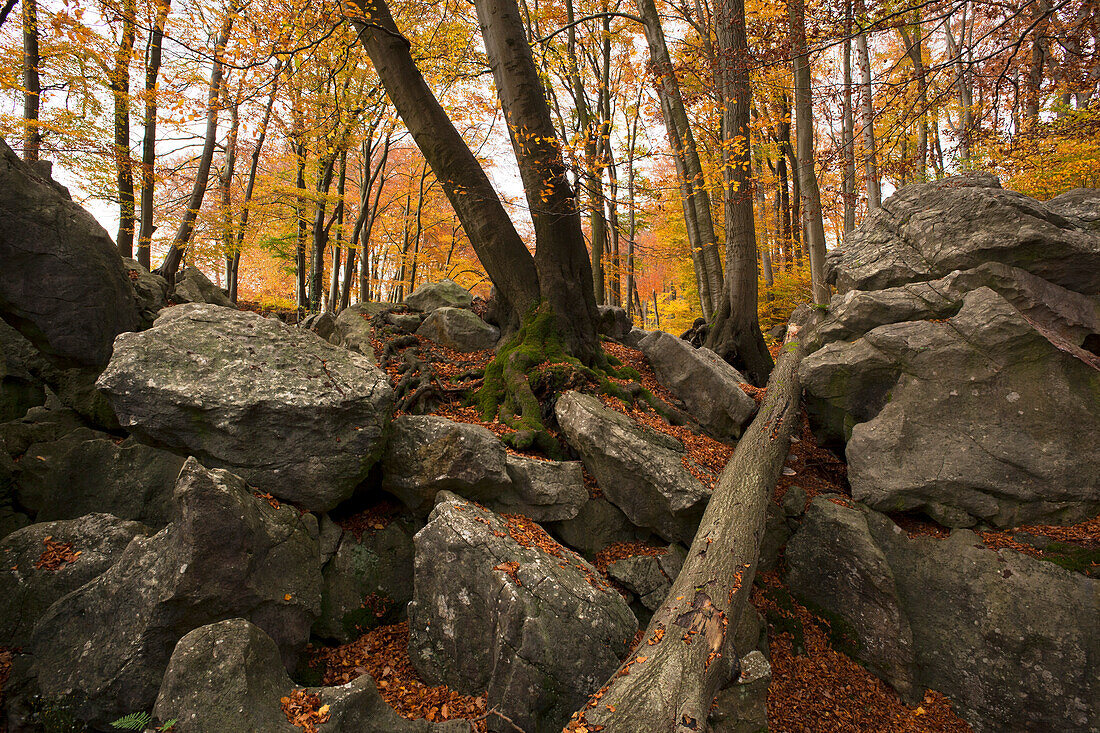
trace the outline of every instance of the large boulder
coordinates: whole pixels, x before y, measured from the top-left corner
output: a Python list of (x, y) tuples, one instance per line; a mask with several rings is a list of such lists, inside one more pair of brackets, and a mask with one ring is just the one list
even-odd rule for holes
[(107, 571), (52, 604), (35, 627), (31, 650), (35, 682), (44, 697), (69, 699), (78, 715), (100, 726), (134, 710), (148, 710), (153, 704), (168, 661), (178, 640), (194, 628), (236, 616), (250, 620), (274, 639), (286, 667), (292, 668), (320, 608), (320, 573), (317, 541), (298, 511), (285, 505), (278, 508), (255, 496), (242, 479), (221, 470), (207, 470), (190, 458), (183, 468), (175, 492), (177, 519), (153, 537), (136, 537)]
[(143, 327), (147, 327), (152, 324), (160, 310), (167, 306), (167, 299), (169, 288), (167, 280), (157, 273), (148, 270), (136, 260), (131, 258), (122, 258), (123, 265), (134, 288), (141, 322)]
[(262, 731), (266, 733), (297, 733), (303, 728), (289, 723), (280, 701), (298, 689), (316, 698), (328, 715), (321, 729), (327, 733), (467, 733), (471, 727), (464, 721), (435, 724), (422, 720), (411, 721), (400, 717), (380, 696), (372, 678), (366, 674), (349, 683), (338, 687), (300, 688), (291, 681), (280, 661), (277, 646), (263, 630), (241, 618), (234, 618), (198, 628), (180, 639), (173, 652), (153, 710), (155, 718), (161, 721), (177, 720), (173, 730), (182, 733), (209, 733), (215, 731)]
[(633, 325), (625, 309), (619, 306), (597, 305), (598, 315), (597, 327), (599, 334), (604, 335), (616, 341), (622, 342), (632, 330)]
[(298, 324), (301, 328), (309, 330), (316, 334), (322, 339), (329, 340), (335, 329), (335, 323), (336, 317), (331, 311), (322, 311), (324, 312), (311, 314)]
[(512, 481), (507, 469), (507, 455), (504, 446), (492, 432), (481, 426), (456, 422), (442, 417), (403, 415), (393, 421), (392, 430), (381, 461), (382, 475), (382, 488), (399, 498), (406, 506), (423, 517), (431, 510), (436, 494), (441, 490), (448, 490), (477, 501), (490, 500), (510, 487)]
[(170, 521), (172, 491), (185, 459), (173, 453), (139, 443), (131, 437), (120, 441), (112, 435), (84, 428), (80, 428), (56, 440), (31, 444), (20, 462), (15, 491), (20, 505), (33, 514), (37, 521), (72, 519), (91, 512), (106, 512), (124, 519), (137, 520), (154, 527), (162, 527)]
[(551, 523), (547, 525), (557, 539), (567, 546), (589, 557), (593, 556), (601, 550), (614, 543), (644, 539), (650, 535), (650, 531), (635, 527), (623, 511), (600, 495), (584, 503), (579, 509), (575, 518)]
[(443, 307), (462, 308), (469, 308), (472, 304), (473, 298), (470, 292), (452, 280), (448, 279), (435, 283), (425, 283), (416, 288), (405, 300), (405, 304), (414, 309), (424, 312), (431, 312)]
[(681, 545), (671, 545), (660, 554), (642, 554), (621, 558), (610, 563), (607, 569), (608, 575), (636, 595), (643, 606), (650, 611), (655, 611), (664, 601), (686, 558), (686, 552)]
[(331, 343), (351, 350), (363, 355), (373, 363), (377, 361), (371, 341), (372, 334), (371, 325), (371, 319), (386, 308), (383, 304), (366, 302), (361, 302), (344, 309), (338, 314), (333, 325), (333, 332), (327, 337)]
[[(841, 246), (829, 252), (826, 261), (826, 278), (840, 290), (874, 290), (942, 277), (955, 270), (973, 268), (989, 260), (1019, 267), (1060, 286), (1085, 294), (1100, 294), (1100, 233), (1084, 228), (1082, 215), (1064, 216), (1068, 203), (1049, 206), (1016, 192), (1002, 189), (996, 178), (985, 173), (905, 186), (868, 215), (862, 225), (848, 235)], [(1088, 202), (1080, 208), (1089, 209), (1094, 205)]]
[(311, 510), (324, 511), (349, 498), (381, 454), (383, 438), (392, 411), (393, 395), (387, 376), (362, 356), (331, 345), (311, 333), (250, 313), (201, 303), (167, 308), (149, 331), (119, 337), (111, 362), (98, 381), (125, 427), (145, 442), (192, 454), (208, 466), (228, 468), (255, 486)]
[(118, 334), (136, 329), (139, 323), (134, 291), (111, 238), (89, 213), (72, 201), (65, 188), (38, 174), (0, 140), (0, 258), (5, 274), (0, 280), (0, 315), (61, 366), (99, 369), (106, 365), (112, 353), (112, 343)]
[(1044, 202), (1044, 206), (1050, 211), (1061, 215), (1085, 228), (1100, 233), (1100, 189), (1085, 189), (1081, 188), (1068, 191)]
[(570, 520), (577, 516), (581, 508), (589, 499), (589, 493), (584, 483), (581, 463), (576, 461), (559, 462), (512, 455), (506, 455), (506, 469), (512, 483), (509, 489), (497, 494), (486, 505), (499, 512), (521, 514), (537, 522)]
[(608, 500), (619, 507), (636, 526), (651, 529), (669, 541), (691, 542), (711, 492), (684, 465), (689, 460), (680, 441), (665, 434), (643, 429), (625, 416), (606, 407), (596, 397), (571, 391), (559, 397), (555, 409), (557, 420), (569, 444), (580, 453), (584, 465), (592, 474)]
[(957, 313), (946, 319), (909, 321), (878, 326), (852, 342), (833, 341), (806, 358), (799, 369), (813, 417), (834, 438), (847, 438), (848, 475), (854, 497), (881, 511), (921, 509), (947, 526), (969, 526), (980, 520), (1005, 527), (1028, 522), (1073, 522), (1094, 516), (1100, 505), (1100, 360), (1027, 316), (987, 287), (967, 292)]
[(404, 615), (406, 606), (412, 598), (413, 574), (413, 535), (423, 525), (400, 516), (378, 529), (371, 527), (358, 536), (351, 532), (344, 532), (333, 557), (324, 568), (320, 616), (313, 626), (313, 635), (343, 643), (352, 641), (366, 631), (380, 624), (396, 621)]
[(470, 310), (464, 308), (440, 307), (431, 312), (416, 331), (417, 335), (430, 339), (443, 346), (461, 352), (468, 352), (489, 349), (495, 346), (500, 337), (499, 329), (488, 324)]
[(44, 404), (46, 400), (45, 385), (42, 380), (34, 375), (31, 370), (33, 363), (43, 358), (29, 341), (5, 322), (0, 319), (0, 421), (8, 421), (23, 417), (29, 409)]
[[(444, 684), (471, 695), (487, 691), (487, 706), (500, 711), (528, 733), (559, 732), (574, 711), (605, 682), (627, 652), (638, 624), (623, 598), (583, 559), (554, 542), (536, 524), (508, 520), (444, 491), (425, 528), (416, 535), (414, 599), (409, 605), (410, 657), (421, 676), (431, 684)], [(492, 730), (513, 730), (506, 722), (489, 719)]]
[(216, 285), (200, 270), (193, 266), (187, 266), (176, 281), (172, 297), (177, 303), (203, 303), (232, 308), (236, 308), (235, 304), (230, 300), (226, 291)]
[(51, 604), (103, 573), (114, 564), (132, 539), (147, 536), (150, 532), (144, 525), (98, 512), (77, 519), (33, 524), (13, 532), (0, 541), (0, 647), (27, 647), (31, 641), (34, 626)]
[(908, 536), (885, 516), (858, 506), (844, 506), (823, 496), (813, 499), (800, 528), (788, 545), (789, 584), (794, 593), (832, 618), (856, 639), (853, 654), (912, 698), (928, 687), (947, 694), (962, 717), (979, 733), (1012, 730), (1090, 731), (1100, 724), (1095, 702), (1100, 696), (1100, 640), (1094, 631), (1100, 612), (1100, 581), (1011, 550), (990, 551), (970, 530), (956, 530), (946, 539)]
[(666, 387), (679, 399), (683, 401), (688, 411), (711, 436), (721, 441), (731, 441), (740, 435), (744, 426), (756, 411), (756, 403), (738, 386), (750, 382), (714, 352), (704, 347), (696, 349), (685, 341), (665, 332), (655, 331), (640, 342), (639, 347), (650, 363), (659, 382)]

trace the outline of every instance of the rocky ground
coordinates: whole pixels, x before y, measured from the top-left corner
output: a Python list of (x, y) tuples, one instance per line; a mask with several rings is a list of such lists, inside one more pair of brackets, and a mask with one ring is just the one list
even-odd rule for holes
[[(607, 354), (635, 371), (614, 383), (621, 399), (582, 375), (544, 364), (531, 379), (560, 455), (513, 449), (510, 429), (468, 403), (501, 336), (492, 307), (449, 281), (422, 286), (402, 305), (364, 304), (294, 323), (237, 308), (197, 270), (187, 269), (175, 287), (113, 254), (110, 241), (58, 186), (6, 156), (1, 172), (11, 211), (0, 217), (0, 297), (0, 341), (0, 677), (7, 730), (108, 730), (121, 716), (145, 715), (178, 731), (558, 731), (621, 666), (680, 571), (709, 497), (765, 394), (714, 355), (670, 334), (633, 329), (622, 311), (603, 311)], [(767, 511), (751, 608), (730, 624), (742, 672), (719, 692), (708, 721), (714, 731), (1088, 730), (1098, 728), (1100, 573), (1100, 235), (1084, 212), (1100, 208), (1100, 192), (1076, 192), (1044, 204), (1001, 189), (992, 178), (973, 177), (903, 188), (830, 258), (830, 278), (838, 288), (800, 368), (806, 409)], [(10, 223), (27, 208), (39, 213), (32, 237)]]

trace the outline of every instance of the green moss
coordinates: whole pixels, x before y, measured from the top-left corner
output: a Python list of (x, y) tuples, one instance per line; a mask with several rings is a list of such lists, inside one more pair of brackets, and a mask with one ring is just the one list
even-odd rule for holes
[(815, 617), (815, 624), (827, 634), (830, 647), (852, 658), (858, 658), (862, 646), (855, 628), (843, 617), (827, 610), (811, 602), (806, 601), (804, 605)]
[(1042, 551), (1042, 559), (1055, 564), (1067, 570), (1083, 573), (1096, 564), (1100, 563), (1100, 548), (1085, 548), (1059, 542), (1052, 542)]

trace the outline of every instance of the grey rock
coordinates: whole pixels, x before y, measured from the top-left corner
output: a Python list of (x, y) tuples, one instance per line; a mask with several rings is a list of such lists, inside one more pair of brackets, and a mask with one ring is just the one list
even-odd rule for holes
[(638, 348), (643, 339), (650, 335), (651, 332), (635, 326), (630, 331), (622, 340), (625, 345), (632, 348)]
[(967, 526), (981, 520), (1001, 527), (1029, 523), (1071, 523), (1093, 516), (1100, 507), (1100, 409), (1100, 372), (1088, 353), (1023, 315), (1003, 298), (984, 286), (967, 294), (958, 313), (943, 322), (915, 321), (879, 326), (852, 343), (832, 342), (806, 358), (799, 369), (809, 408), (827, 434), (849, 438), (846, 450), (853, 496), (881, 511), (920, 509), (948, 526)]
[(409, 520), (400, 518), (390, 522), (382, 529), (365, 532), (358, 540), (352, 533), (345, 533), (333, 558), (324, 568), (320, 616), (313, 626), (313, 635), (343, 643), (350, 642), (378, 624), (398, 621), (404, 616), (406, 606), (412, 598), (413, 576), (413, 536), (419, 527)]
[(31, 408), (22, 418), (0, 424), (0, 438), (4, 439), (5, 449), (11, 458), (20, 458), (32, 444), (55, 441), (76, 430), (87, 427), (79, 414), (72, 410), (64, 407), (52, 408), (45, 406)]
[(1049, 210), (1075, 222), (1084, 228), (1089, 229), (1095, 232), (1100, 231), (1100, 189), (1082, 189), (1070, 190), (1044, 202), (1044, 206)]
[(21, 418), (33, 407), (43, 405), (46, 400), (45, 384), (41, 379), (35, 376), (28, 367), (34, 362), (43, 358), (29, 341), (4, 321), (0, 320), (0, 421), (7, 421)]
[(343, 535), (343, 529), (326, 513), (322, 513), (318, 520), (318, 540), (320, 555), (320, 561), (322, 566), (326, 565), (335, 555)]
[(767, 695), (772, 677), (771, 665), (760, 651), (754, 650), (740, 658), (741, 675), (738, 680), (720, 690), (711, 708), (708, 718), (709, 730), (713, 733), (762, 733), (768, 731), (767, 716)]
[(784, 494), (782, 501), (782, 507), (785, 514), (789, 517), (797, 517), (802, 515), (806, 509), (808, 498), (807, 492), (797, 485), (791, 485)]
[(443, 346), (461, 352), (475, 351), (493, 348), (500, 337), (499, 329), (488, 324), (471, 311), (464, 308), (441, 307), (432, 311), (416, 331), (417, 335), (430, 339)]
[(506, 469), (511, 481), (511, 486), (497, 494), (485, 504), (497, 512), (521, 514), (537, 522), (569, 520), (575, 518), (583, 505), (589, 500), (589, 493), (584, 484), (581, 463), (576, 461), (561, 462), (542, 460), (512, 455), (506, 455)]
[(942, 277), (955, 270), (972, 268), (990, 260), (1021, 268), (1065, 288), (1089, 295), (1100, 294), (1100, 234), (1081, 227), (1078, 220), (1061, 215), (1058, 203), (1053, 208), (1019, 193), (1002, 189), (992, 175), (955, 176), (933, 182), (906, 186), (890, 197), (835, 249), (830, 251), (825, 262), (826, 278), (842, 292), (853, 289), (874, 290)]
[(787, 551), (791, 591), (844, 621), (858, 638), (857, 657), (888, 680), (911, 678), (913, 697), (928, 687), (944, 693), (975, 731), (1035, 730), (1094, 731), (1099, 721), (1094, 701), (1100, 697), (1100, 678), (1096, 663), (1100, 650), (1095, 628), (1100, 612), (1100, 582), (1011, 550), (991, 551), (969, 530), (956, 530), (949, 538), (909, 537), (885, 516), (860, 507), (846, 508), (819, 497), (814, 500)]
[(711, 436), (724, 441), (730, 441), (739, 436), (744, 426), (756, 411), (756, 403), (737, 385), (750, 382), (714, 352), (704, 347), (697, 349), (685, 341), (658, 330), (645, 338), (639, 346), (652, 366), (659, 382), (666, 387), (679, 399), (683, 401), (689, 412)]
[(560, 396), (555, 409), (558, 422), (570, 445), (579, 452), (586, 467), (596, 479), (605, 496), (622, 510), (635, 526), (651, 529), (669, 541), (691, 542), (710, 493), (683, 465), (684, 450), (680, 442), (664, 434), (643, 430), (628, 418), (607, 408), (594, 397), (573, 391)]
[(791, 531), (788, 527), (785, 514), (772, 502), (768, 502), (766, 507), (764, 533), (761, 540), (758, 563), (758, 571), (767, 572), (777, 568), (780, 553), (791, 535)]
[(231, 308), (236, 308), (225, 291), (217, 286), (200, 270), (193, 266), (187, 266), (176, 281), (172, 299), (178, 303), (202, 303)]
[[(487, 706), (501, 711), (528, 733), (559, 732), (572, 713), (605, 682), (627, 652), (638, 624), (622, 597), (584, 560), (562, 547), (557, 557), (538, 547), (524, 547), (510, 536), (507, 524), (497, 515), (444, 492), (425, 527), (416, 537), (414, 599), (409, 605), (411, 661), (429, 684), (447, 684), (458, 691), (475, 694), (487, 691)], [(511, 730), (502, 721), (489, 721), (495, 730)]]
[(598, 305), (598, 324), (597, 329), (599, 334), (604, 335), (616, 341), (622, 342), (631, 332), (633, 325), (624, 308), (616, 306), (604, 305)]
[(208, 470), (189, 458), (176, 485), (177, 519), (154, 536), (134, 538), (109, 570), (52, 604), (35, 627), (32, 645), (33, 672), (43, 696), (67, 698), (80, 716), (101, 726), (124, 714), (152, 707), (174, 646), (188, 631), (227, 618), (244, 617), (267, 632), (275, 641), (286, 667), (291, 668), (308, 639), (310, 625), (319, 612), (320, 578), (317, 544), (295, 509), (283, 505), (278, 509), (253, 495), (243, 480), (222, 470)]
[(389, 313), (387, 316), (387, 322), (394, 326), (399, 332), (410, 334), (415, 333), (419, 328), (423, 320), (422, 315), (417, 313)]
[(387, 376), (362, 356), (331, 345), (307, 332), (252, 313), (193, 303), (165, 310), (150, 330), (118, 338), (113, 359), (98, 381), (125, 426), (142, 441), (197, 456), (205, 465), (229, 468), (251, 483), (281, 499), (323, 512), (349, 498), (381, 454), (383, 435), (389, 422), (394, 396)]
[(111, 238), (88, 212), (72, 201), (67, 192), (23, 163), (4, 142), (0, 140), (0, 257), (5, 273), (0, 280), (0, 315), (38, 348), (55, 359), (59, 368), (80, 367), (98, 369), (108, 364), (114, 339), (118, 334), (136, 329), (139, 323), (134, 291)]
[(342, 310), (336, 318), (333, 331), (328, 338), (331, 343), (343, 347), (367, 357), (371, 363), (378, 363), (371, 342), (371, 328), (370, 319), (385, 309), (384, 304), (365, 302), (356, 304)]
[(169, 287), (166, 279), (160, 275), (149, 271), (136, 260), (131, 258), (123, 258), (122, 262), (128, 276), (134, 288), (142, 328), (146, 328), (152, 324), (160, 310), (167, 306), (167, 298)]
[(410, 509), (424, 517), (431, 509), (436, 495), (441, 490), (450, 490), (466, 498), (482, 501), (492, 500), (511, 487), (512, 482), (507, 470), (505, 448), (495, 435), (484, 427), (457, 422), (437, 416), (402, 415), (393, 421), (392, 430), (381, 461), (382, 473), (382, 488), (397, 497)]
[(31, 511), (38, 521), (72, 519), (94, 511), (106, 512), (123, 519), (137, 520), (154, 527), (162, 527), (170, 521), (172, 491), (185, 459), (178, 455), (142, 444), (131, 438), (120, 441), (108, 434), (81, 428), (53, 441), (31, 444), (22, 459), (15, 492), (21, 505)]
[(590, 557), (611, 544), (641, 539), (650, 534), (649, 531), (636, 528), (624, 512), (605, 498), (601, 496), (589, 500), (580, 507), (576, 518), (552, 523), (548, 526), (557, 539), (569, 547)]
[[(115, 563), (133, 538), (150, 534), (148, 528), (137, 522), (123, 520), (108, 514), (97, 513), (70, 520), (39, 523), (23, 527), (0, 541), (0, 646), (9, 648), (29, 646), (34, 626), (50, 606), (61, 597), (79, 588), (104, 572)], [(71, 544), (72, 551), (79, 554), (75, 561), (62, 563), (59, 568), (36, 567), (46, 548), (46, 537), (59, 544)]]
[(311, 314), (301, 321), (298, 325), (317, 334), (322, 339), (329, 340), (335, 329), (335, 325), (336, 317), (330, 311), (322, 311), (324, 312)]
[(666, 549), (666, 553), (660, 556), (648, 555), (638, 555), (617, 560), (608, 565), (608, 575), (637, 596), (644, 607), (653, 612), (664, 602), (684, 560), (687, 553), (682, 546), (674, 545)]
[(424, 283), (405, 299), (405, 303), (410, 307), (423, 312), (431, 312), (443, 307), (468, 308), (472, 305), (473, 297), (470, 292), (452, 280), (447, 279), (436, 283)]

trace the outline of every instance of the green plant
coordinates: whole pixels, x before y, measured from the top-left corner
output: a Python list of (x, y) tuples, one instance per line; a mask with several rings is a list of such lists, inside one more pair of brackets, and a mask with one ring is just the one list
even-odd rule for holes
[[(153, 719), (150, 714), (143, 712), (135, 712), (124, 716), (111, 723), (112, 728), (123, 730), (130, 730), (139, 731), (144, 730), (152, 724)], [(154, 728), (158, 731), (166, 732), (172, 730), (178, 720), (171, 719)]]

